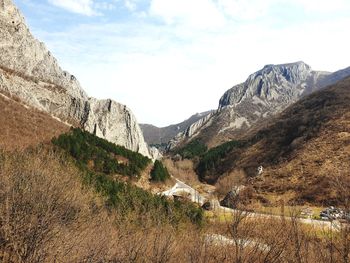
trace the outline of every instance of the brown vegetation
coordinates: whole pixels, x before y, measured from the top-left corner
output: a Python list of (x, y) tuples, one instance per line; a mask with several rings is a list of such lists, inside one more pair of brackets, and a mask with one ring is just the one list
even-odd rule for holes
[(0, 148), (8, 150), (21, 149), (44, 142), (48, 142), (54, 137), (69, 130), (69, 126), (59, 121), (54, 119), (49, 115), (36, 109), (27, 107), (22, 104), (18, 98), (6, 96), (0, 93)]
[[(216, 172), (210, 176), (217, 178), (235, 169), (243, 169), (248, 176), (249, 184), (253, 186), (259, 196), (266, 198), (273, 204), (277, 204), (281, 201), (292, 204), (301, 204), (308, 203), (316, 205), (337, 205), (342, 204), (343, 200), (339, 198), (338, 190), (334, 185), (334, 176), (339, 176), (350, 181), (350, 79), (348, 78), (332, 86), (308, 96), (290, 107), (268, 125), (249, 137), (247, 145), (243, 148), (235, 149), (226, 156), (220, 163)], [(261, 165), (265, 168), (262, 175), (257, 176), (257, 168)]]
[(33, 150), (26, 153), (0, 153), (0, 176), (2, 183), (0, 187), (0, 262), (148, 262), (168, 262), (180, 245), (175, 229), (166, 225), (155, 227), (151, 222), (151, 218), (145, 217), (141, 225), (132, 224), (133, 220), (120, 219), (119, 215), (105, 208), (102, 198), (97, 196), (94, 192), (82, 186), (81, 176), (80, 172), (71, 162), (49, 150)]
[[(240, 212), (234, 213), (230, 220), (224, 223), (204, 226), (201, 230), (187, 224), (176, 227), (167, 224), (155, 225), (146, 216), (141, 224), (134, 224), (132, 218), (124, 221), (114, 212), (105, 208), (102, 198), (82, 185), (80, 172), (71, 162), (49, 150), (40, 149), (21, 153), (0, 153), (0, 262), (157, 262), (288, 262), (292, 263), (309, 262), (340, 262), (347, 263), (349, 259), (350, 242), (349, 225), (343, 225), (340, 232), (303, 227), (296, 218), (292, 220), (272, 220), (255, 218), (246, 213)], [(211, 238), (214, 234), (221, 234), (231, 241), (225, 242)]]
[(0, 171), (1, 176), (0, 195), (0, 252), (0, 261), (5, 262), (76, 262), (84, 260), (92, 260), (101, 258), (101, 255), (107, 256), (112, 244), (109, 240), (113, 240), (116, 234), (109, 218), (91, 192), (82, 189), (78, 170), (61, 158), (57, 158), (49, 151), (27, 153), (1, 154)]
[(219, 178), (215, 185), (216, 189), (216, 192), (220, 198), (224, 197), (228, 192), (232, 190), (233, 187), (238, 187), (245, 184), (246, 182), (246, 175), (244, 171), (242, 170), (238, 170), (236, 169), (223, 176)]
[(176, 178), (191, 185), (195, 185), (199, 183), (198, 177), (194, 170), (194, 165), (192, 160), (187, 159), (176, 161), (175, 161), (171, 159), (164, 159), (163, 162), (170, 174)]

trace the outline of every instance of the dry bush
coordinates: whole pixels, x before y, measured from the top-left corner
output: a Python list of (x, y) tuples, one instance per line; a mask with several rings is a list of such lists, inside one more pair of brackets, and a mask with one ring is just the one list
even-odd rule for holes
[(216, 189), (216, 192), (219, 197), (223, 197), (224, 196), (230, 191), (231, 191), (233, 187), (242, 185), (245, 183), (246, 179), (246, 175), (244, 171), (235, 169), (226, 175), (227, 176), (220, 177), (215, 185)]
[(0, 175), (1, 179), (0, 194), (0, 224), (0, 250), (4, 260), (16, 262), (52, 262), (56, 261), (63, 262), (77, 262), (89, 259), (97, 260), (108, 255), (108, 251), (112, 248), (112, 241), (117, 235), (107, 214), (102, 211), (101, 206), (89, 191), (83, 190), (81, 184), (79, 171), (64, 159), (55, 157), (52, 153), (45, 151), (37, 153), (16, 153), (12, 155), (2, 154)]
[(179, 161), (174, 161), (170, 159), (165, 159), (163, 162), (166, 167), (171, 175), (177, 178), (182, 181), (187, 183), (191, 185), (194, 185), (199, 183), (198, 177), (195, 171), (194, 170), (194, 166), (193, 161), (187, 159)]
[(220, 253), (225, 253), (227, 260), (221, 262), (267, 262), (271, 263), (276, 262), (301, 263), (306, 262), (310, 263), (323, 262), (349, 262), (350, 238), (349, 234), (350, 230), (349, 225), (343, 224), (340, 229), (335, 228), (331, 229), (329, 225), (322, 226), (318, 223), (314, 224), (306, 224), (301, 222), (296, 213), (291, 215), (291, 217), (276, 217), (262, 216), (236, 210), (228, 220), (224, 223), (219, 222), (214, 226), (210, 226), (210, 232), (220, 234), (232, 241), (229, 244), (220, 246), (225, 247), (225, 251)]

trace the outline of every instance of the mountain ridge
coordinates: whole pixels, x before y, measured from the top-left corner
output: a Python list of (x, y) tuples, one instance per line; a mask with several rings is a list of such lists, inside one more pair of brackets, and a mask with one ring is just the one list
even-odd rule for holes
[(180, 132), (182, 132), (188, 127), (202, 118), (213, 112), (213, 110), (212, 110), (204, 112), (198, 113), (197, 113), (193, 115), (187, 119), (179, 123), (166, 126), (162, 127), (158, 127), (154, 125), (150, 124), (140, 124), (141, 129), (143, 132), (145, 139), (145, 141), (149, 144), (159, 144), (159, 145), (168, 143), (168, 142)]
[(183, 132), (177, 135), (170, 143), (168, 149), (179, 147), (194, 138), (200, 139), (210, 147), (218, 145), (226, 141), (243, 136), (247, 131), (262, 122), (274, 116), (303, 97), (317, 90), (321, 89), (338, 81), (347, 76), (350, 76), (350, 67), (332, 73), (321, 71), (313, 71), (310, 66), (301, 61), (276, 65), (271, 64), (266, 65), (260, 70), (250, 75), (245, 82), (237, 85), (226, 91), (220, 99), (218, 108), (215, 114), (206, 120), (199, 121), (196, 126), (187, 128), (194, 130), (190, 135)]
[(99, 100), (89, 97), (81, 87), (75, 76), (61, 69), (53, 55), (47, 49), (44, 44), (33, 37), (21, 13), (11, 0), (0, 0), (0, 91), (14, 95), (30, 106), (53, 115), (75, 126), (81, 127), (88, 131), (117, 144), (124, 146), (131, 150), (150, 156), (150, 150), (144, 140), (143, 135), (135, 117), (129, 108), (112, 100)]

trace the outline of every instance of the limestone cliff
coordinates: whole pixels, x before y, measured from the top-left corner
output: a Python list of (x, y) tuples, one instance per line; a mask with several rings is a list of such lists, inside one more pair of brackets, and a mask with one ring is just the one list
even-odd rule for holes
[(0, 0), (0, 92), (5, 92), (17, 96), (28, 105), (46, 112), (72, 125), (83, 127), (89, 132), (93, 132), (98, 136), (147, 156), (151, 156), (135, 117), (127, 107), (111, 100), (99, 100), (88, 97), (75, 77), (60, 68), (56, 60), (43, 44), (34, 38), (26, 25), (24, 18), (11, 0)]

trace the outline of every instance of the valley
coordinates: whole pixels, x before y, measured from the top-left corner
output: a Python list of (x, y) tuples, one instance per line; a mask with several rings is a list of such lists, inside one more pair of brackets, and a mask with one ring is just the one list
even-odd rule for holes
[[(127, 106), (110, 98), (96, 98), (89, 96), (76, 77), (61, 68), (58, 61), (45, 45), (34, 37), (16, 1), (0, 0), (0, 262), (9, 263), (72, 262), (203, 262), (270, 263), (335, 262), (348, 263), (350, 258), (350, 67), (331, 72), (315, 70), (303, 61), (280, 64), (268, 64), (248, 76), (244, 82), (233, 86), (217, 98), (218, 108), (194, 114), (182, 122), (162, 127), (151, 124), (139, 124), (135, 115)], [(156, 115), (166, 111), (161, 100), (176, 100), (171, 96), (177, 91), (163, 91), (164, 97), (141, 98), (158, 106)], [(193, 105), (205, 97), (207, 92), (203, 87), (198, 87), (198, 94), (193, 99)], [(92, 1), (102, 11), (115, 12), (111, 6)], [(91, 12), (85, 19), (107, 19), (100, 13)], [(95, 89), (102, 89), (108, 81), (98, 84)], [(151, 78), (157, 83), (156, 75), (142, 80), (140, 75), (141, 82)], [(33, 3), (25, 0), (24, 4), (28, 9)], [(58, 6), (48, 1), (52, 10)], [(187, 107), (180, 100), (178, 107)], [(146, 18), (146, 13), (134, 16)], [(126, 87), (117, 90), (122, 95)], [(108, 24), (108, 30), (116, 25)], [(96, 55), (95, 59), (107, 59)], [(140, 91), (140, 98), (146, 94)]]

